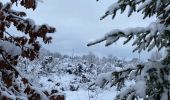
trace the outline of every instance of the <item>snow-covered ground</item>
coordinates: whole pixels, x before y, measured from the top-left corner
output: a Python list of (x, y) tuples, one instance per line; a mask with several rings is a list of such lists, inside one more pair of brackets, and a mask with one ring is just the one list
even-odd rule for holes
[(80, 89), (82, 90), (75, 91), (71, 92), (73, 91), (66, 91), (64, 92), (66, 96), (66, 100), (113, 100), (115, 98), (116, 94), (115, 88), (109, 88), (111, 89), (103, 90), (99, 90), (101, 89), (94, 91), (96, 92), (91, 92), (91, 91)]
[[(109, 87), (111, 86), (112, 76), (112, 71), (116, 70), (120, 70), (126, 63), (126, 67), (129, 66), (135, 65), (138, 61), (138, 59), (133, 60), (128, 62), (123, 60), (120, 60), (116, 58), (110, 58), (98, 59), (98, 61), (94, 58), (95, 63), (91, 63), (93, 57), (88, 58), (88, 56), (85, 60), (84, 58), (79, 58), (73, 59), (69, 57), (63, 58), (52, 58), (47, 56), (42, 59), (38, 59), (32, 62), (31, 62), (26, 59), (21, 58), (21, 60), (19, 64), (18, 63), (18, 67), (25, 76), (26, 77), (38, 88), (44, 91), (48, 91), (50, 93), (55, 93), (64, 94), (66, 98), (66, 100), (113, 100), (116, 96), (118, 93), (117, 89), (115, 86)], [(108, 84), (104, 83), (104, 88), (103, 85), (103, 80), (107, 80)], [(125, 81), (126, 85), (133, 83), (131, 82), (126, 82)], [(92, 87), (88, 87), (92, 85)], [(25, 69), (22, 68), (25, 67)]]
[(93, 91), (92, 90), (88, 90), (88, 87), (84, 84), (85, 85), (81, 84), (77, 84), (80, 86), (78, 90), (76, 91), (70, 91), (68, 85), (69, 87), (70, 82), (75, 79), (76, 76), (67, 74), (63, 75), (59, 75), (59, 76), (55, 74), (52, 74), (47, 77), (46, 76), (42, 76), (38, 82), (38, 83), (42, 85), (42, 88), (40, 89), (46, 90), (50, 90), (55, 89), (59, 90), (59, 86), (54, 86), (58, 83), (62, 83), (61, 84), (66, 90), (61, 93), (64, 94), (66, 98), (66, 100), (113, 100), (115, 97), (117, 92), (115, 87), (107, 88), (107, 87), (103, 89), (102, 89), (98, 87)]

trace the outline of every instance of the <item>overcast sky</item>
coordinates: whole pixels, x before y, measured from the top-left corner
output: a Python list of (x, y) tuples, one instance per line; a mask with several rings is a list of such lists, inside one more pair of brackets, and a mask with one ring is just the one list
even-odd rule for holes
[[(101, 56), (106, 56), (110, 54), (123, 58), (128, 58), (137, 57), (140, 55), (137, 53), (132, 53), (133, 48), (130, 43), (124, 46), (122, 46), (122, 42), (120, 41), (108, 47), (105, 47), (103, 43), (95, 45), (96, 46), (86, 47), (87, 43), (91, 41), (99, 38), (103, 36), (107, 32), (113, 29), (122, 29), (130, 27), (145, 26), (147, 26), (150, 22), (154, 21), (154, 18), (148, 19), (143, 20), (142, 15), (137, 13), (133, 14), (134, 15), (129, 18), (127, 17), (127, 13), (121, 14), (118, 13), (115, 19), (113, 20), (112, 21), (111, 16), (101, 21), (99, 20), (100, 18), (105, 12), (107, 8), (113, 1), (114, 0), (101, 0), (97, 3), (96, 0), (44, 0), (44, 2), (42, 3), (38, 3), (38, 7), (37, 7), (36, 11), (32, 12), (32, 10), (28, 10), (28, 17), (29, 17), (35, 20), (36, 24), (42, 24), (46, 23), (52, 26), (56, 27), (57, 31), (56, 33), (52, 35), (53, 39), (52, 44), (44, 46), (47, 49), (53, 52), (60, 52), (64, 54), (72, 54), (72, 53), (74, 49), (75, 54), (78, 55), (86, 54), (90, 51)], [(147, 57), (148, 57), (148, 53), (144, 52), (141, 53), (141, 58), (143, 59)]]

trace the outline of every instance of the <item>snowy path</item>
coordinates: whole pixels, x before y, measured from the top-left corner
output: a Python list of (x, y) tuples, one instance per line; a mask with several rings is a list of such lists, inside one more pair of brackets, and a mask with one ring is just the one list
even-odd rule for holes
[[(98, 93), (95, 93), (89, 92), (86, 90), (72, 91), (67, 91), (65, 92), (66, 98), (66, 100), (113, 100), (116, 96), (116, 92), (112, 89), (108, 89), (110, 90), (105, 90), (101, 91), (103, 90), (98, 91)], [(92, 97), (93, 95), (93, 99)]]

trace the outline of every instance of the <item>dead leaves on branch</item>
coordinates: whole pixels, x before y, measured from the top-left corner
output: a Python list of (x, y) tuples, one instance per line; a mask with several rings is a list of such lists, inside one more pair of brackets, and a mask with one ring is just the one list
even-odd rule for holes
[(19, 2), (20, 4), (21, 5), (28, 9), (32, 8), (34, 11), (36, 8), (37, 4), (36, 0), (11, 0), (12, 3), (16, 3), (17, 6)]
[[(0, 26), (0, 39), (5, 40), (3, 41), (8, 41), (12, 43), (16, 44), (16, 46), (18, 46), (22, 49), (22, 53), (21, 55), (30, 59), (31, 60), (35, 59), (38, 55), (38, 52), (40, 48), (40, 45), (38, 41), (37, 43), (37, 39), (38, 37), (43, 39), (44, 44), (51, 43), (52, 37), (48, 37), (47, 34), (48, 33), (53, 33), (55, 32), (55, 28), (44, 24), (45, 25), (35, 25), (35, 22), (31, 19), (26, 19), (22, 18), (27, 15), (26, 14), (25, 12), (21, 12), (12, 10), (12, 4), (20, 2), (21, 4), (22, 5), (27, 8), (34, 8), (36, 0), (20, 0), (22, 1), (15, 0), (11, 0), (12, 3), (8, 3), (4, 5), (0, 2), (0, 21), (1, 19)], [(12, 23), (16, 28), (17, 30), (29, 35), (29, 37), (24, 36), (18, 37), (14, 37), (8, 34), (10, 36), (8, 37), (7, 38), (6, 34), (3, 34), (6, 32), (6, 28), (9, 28), (11, 25)], [(32, 48), (27, 47), (24, 45), (30, 45), (31, 47)]]
[[(26, 78), (22, 76), (20, 72), (15, 68), (15, 65), (17, 65), (19, 55), (20, 56), (25, 57), (31, 60), (34, 60), (37, 56), (38, 58), (39, 51), (41, 46), (37, 40), (37, 38), (42, 38), (43, 42), (46, 43), (51, 43), (51, 41), (52, 37), (48, 37), (46, 33), (53, 33), (55, 32), (55, 28), (47, 25), (46, 24), (42, 25), (36, 25), (34, 21), (31, 19), (25, 19), (26, 13), (21, 11), (16, 11), (12, 9), (12, 5), (14, 4), (18, 5), (19, 4), (24, 7), (28, 9), (32, 9), (35, 10), (37, 5), (37, 4), (36, 0), (11, 0), (11, 2), (9, 3), (3, 4), (0, 0), (0, 42), (4, 42), (4, 41), (8, 42), (21, 49), (21, 53), (16, 55), (11, 55), (8, 51), (3, 48), (3, 46), (0, 46), (0, 53), (3, 57), (2, 61), (0, 58), (0, 80), (1, 78), (0, 87), (0, 99), (8, 100), (9, 99), (13, 99), (6, 95), (2, 95), (4, 92), (10, 95), (14, 95), (16, 99), (22, 99), (18, 97), (21, 95), (19, 94), (25, 94), (23, 95), (29, 98), (27, 99), (34, 100), (32, 99), (41, 100), (42, 96), (42, 94), (51, 100), (64, 100), (64, 96), (60, 96), (60, 97), (55, 94), (52, 94), (47, 92), (37, 91)], [(13, 36), (9, 33), (7, 32), (7, 28), (8, 28), (12, 25), (19, 31), (23, 33), (23, 35), (21, 36)]]

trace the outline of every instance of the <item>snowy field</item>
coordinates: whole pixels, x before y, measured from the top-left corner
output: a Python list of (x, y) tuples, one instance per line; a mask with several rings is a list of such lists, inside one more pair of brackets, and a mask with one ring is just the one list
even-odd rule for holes
[(116, 90), (115, 92), (113, 88), (107, 90), (101, 91), (103, 90), (97, 91), (96, 90), (97, 93), (96, 94), (92, 92), (90, 92), (87, 90), (81, 90), (73, 92), (67, 91), (65, 92), (66, 96), (66, 100), (113, 100), (114, 99), (116, 95)]
[[(122, 60), (114, 57), (110, 58), (97, 59), (94, 57), (90, 55), (89, 57), (89, 54), (86, 58), (81, 57), (73, 59), (69, 57), (61, 58), (57, 58), (49, 56), (46, 56), (41, 59), (38, 59), (32, 62), (26, 59), (21, 58), (21, 60), (18, 66), (19, 69), (34, 85), (35, 86), (43, 91), (48, 91), (48, 93), (51, 93), (64, 94), (66, 98), (66, 100), (113, 100), (116, 96), (118, 93), (118, 89), (114, 86), (111, 87), (112, 80), (113, 82), (112, 72), (116, 70), (121, 70), (124, 66), (129, 67), (136, 65), (139, 61), (138, 59), (133, 59), (129, 61)], [(125, 82), (125, 85), (133, 84), (133, 82)], [(104, 83), (103, 84), (103, 80), (105, 80), (108, 82)], [(22, 69), (22, 66), (25, 66), (25, 69)], [(91, 63), (92, 61), (96, 63)]]
[[(115, 87), (109, 88), (105, 87), (107, 88), (102, 89), (98, 87), (94, 91), (88, 90), (88, 87), (84, 84), (85, 85), (80, 85), (80, 88), (76, 91), (70, 91), (68, 87), (70, 82), (70, 81), (74, 80), (75, 76), (73, 75), (66, 75), (58, 76), (54, 74), (53, 74), (48, 77), (41, 77), (39, 81), (40, 82), (38, 83), (43, 85), (43, 90), (49, 90), (57, 88), (59, 89), (59, 87), (56, 87), (55, 84), (59, 82), (59, 83), (63, 83), (61, 85), (67, 89), (67, 90), (62, 92), (62, 94), (64, 94), (66, 98), (66, 100), (112, 100), (115, 98), (117, 91), (116, 93), (116, 89)], [(52, 82), (47, 80), (51, 78), (53, 78)]]

